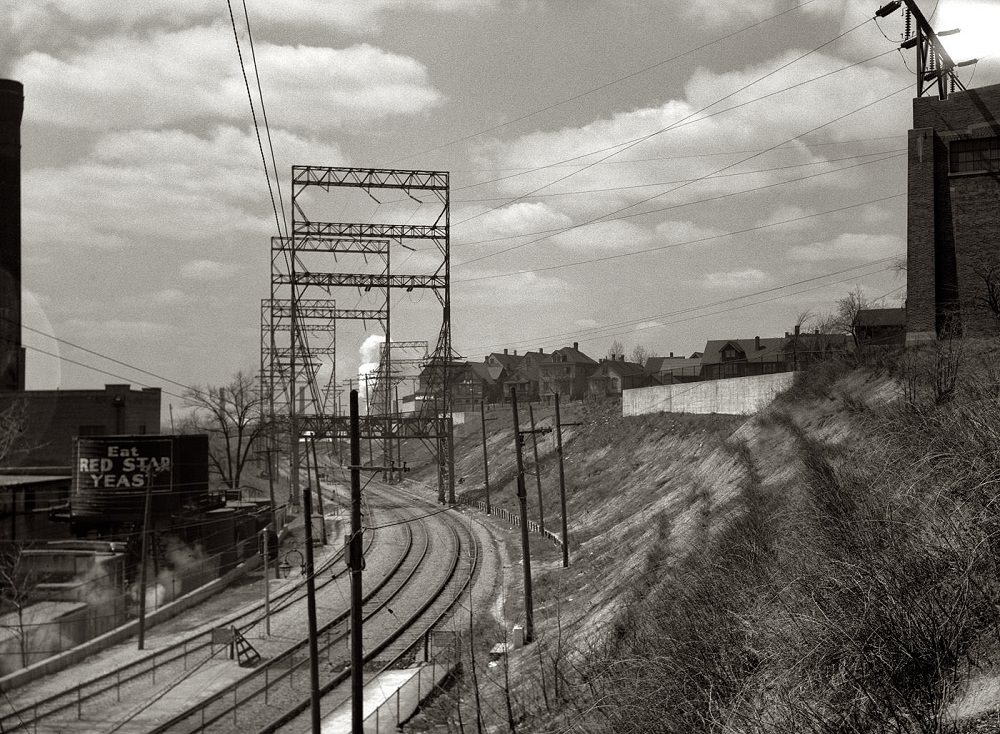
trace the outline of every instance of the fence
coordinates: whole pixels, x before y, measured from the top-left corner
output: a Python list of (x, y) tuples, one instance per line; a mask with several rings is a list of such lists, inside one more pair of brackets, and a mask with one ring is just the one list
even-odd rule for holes
[(401, 724), (410, 718), (425, 696), (430, 694), (454, 669), (454, 664), (443, 664), (430, 662), (417, 668), (417, 672), (402, 684), (373, 711), (364, 718), (364, 733), (369, 734), (393, 734), (398, 731)]

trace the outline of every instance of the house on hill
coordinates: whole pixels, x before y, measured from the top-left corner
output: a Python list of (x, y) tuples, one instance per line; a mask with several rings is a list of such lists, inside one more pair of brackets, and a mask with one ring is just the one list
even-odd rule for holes
[(519, 356), (515, 351), (511, 365), (506, 371), (502, 387), (501, 401), (509, 401), (511, 386), (516, 389), (519, 400), (532, 401), (538, 401), (541, 393), (541, 365), (552, 360), (552, 356), (544, 353), (543, 349), (539, 348), (538, 352), (527, 352)]
[(875, 346), (903, 346), (906, 342), (907, 318), (905, 308), (879, 308), (858, 310), (851, 328), (858, 347)]
[(645, 387), (652, 385), (652, 379), (641, 364), (625, 361), (624, 355), (618, 355), (619, 358), (601, 359), (598, 368), (588, 379), (588, 396), (598, 398), (621, 396), (623, 389), (629, 389)]
[(598, 362), (581, 352), (578, 343), (574, 342), (572, 347), (563, 347), (552, 352), (550, 360), (539, 364), (541, 379), (540, 397), (545, 400), (549, 400), (557, 393), (566, 399), (577, 400), (584, 398), (588, 391), (588, 379), (598, 370)]
[[(447, 378), (449, 383), (453, 410), (460, 411), (478, 410), (480, 401), (491, 403), (499, 401), (504, 372), (504, 368), (499, 365), (454, 361), (447, 364)], [(419, 396), (422, 401), (433, 401), (440, 396), (435, 395), (436, 384), (440, 379), (436, 366), (429, 365), (420, 373), (420, 391)]]
[(657, 384), (671, 384), (701, 380), (701, 352), (695, 352), (689, 357), (675, 357), (672, 352), (666, 357), (649, 357), (644, 366), (645, 373)]
[(786, 337), (762, 338), (758, 336), (750, 339), (711, 340), (707, 342), (701, 360), (701, 379), (709, 380), (777, 373), (786, 371), (785, 350)]

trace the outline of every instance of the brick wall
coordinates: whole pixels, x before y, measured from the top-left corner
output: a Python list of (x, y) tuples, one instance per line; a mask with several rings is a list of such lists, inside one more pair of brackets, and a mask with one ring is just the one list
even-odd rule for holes
[(997, 334), (997, 321), (982, 303), (987, 289), (983, 275), (991, 264), (1000, 265), (1000, 176), (996, 172), (953, 174), (949, 173), (948, 146), (953, 140), (1000, 136), (1000, 84), (952, 94), (947, 100), (924, 96), (913, 100), (913, 128), (909, 133), (908, 176), (907, 321), (907, 342), (913, 342), (939, 334), (954, 323), (966, 337)]
[(107, 435), (122, 434), (158, 434), (160, 430), (160, 408), (161, 396), (159, 388), (144, 388), (135, 391), (126, 385), (106, 385), (104, 390), (50, 390), (17, 392), (0, 394), (0, 410), (17, 401), (24, 401), (27, 408), (27, 425), (18, 447), (19, 451), (8, 462), (14, 466), (69, 466), (72, 462), (72, 438), (79, 435), (82, 427)]

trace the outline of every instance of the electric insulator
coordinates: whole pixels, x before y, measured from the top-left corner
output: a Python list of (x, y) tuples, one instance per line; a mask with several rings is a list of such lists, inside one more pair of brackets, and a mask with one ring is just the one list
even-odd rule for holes
[(935, 50), (931, 49), (928, 56), (928, 67), (930, 71), (934, 71), (936, 68), (936, 64), (937, 54)]
[(904, 15), (905, 22), (904, 29), (904, 36), (903, 40), (906, 40), (910, 38), (912, 30), (912, 18), (910, 8), (906, 8)]

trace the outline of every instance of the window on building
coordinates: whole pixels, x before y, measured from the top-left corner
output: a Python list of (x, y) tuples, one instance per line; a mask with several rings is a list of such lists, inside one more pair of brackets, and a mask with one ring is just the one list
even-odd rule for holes
[(722, 358), (725, 360), (733, 360), (737, 358), (737, 352), (735, 348), (731, 345), (725, 347), (722, 352)]
[(986, 138), (965, 139), (952, 141), (949, 145), (949, 169), (951, 173), (1000, 172), (1000, 137), (988, 137)]

